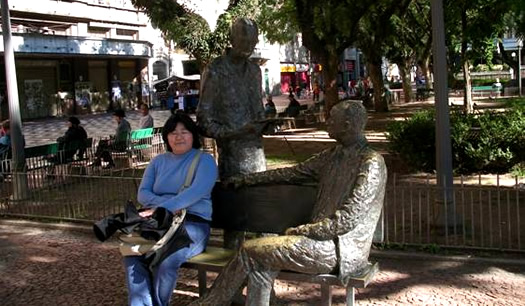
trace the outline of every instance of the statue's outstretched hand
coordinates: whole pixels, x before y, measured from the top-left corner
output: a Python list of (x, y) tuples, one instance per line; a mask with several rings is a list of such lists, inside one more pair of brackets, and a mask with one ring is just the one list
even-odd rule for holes
[(244, 186), (244, 181), (242, 178), (242, 177), (237, 176), (235, 177), (236, 176), (232, 177), (222, 180), (221, 181), (222, 186), (226, 188), (237, 189), (238, 189), (243, 186)]
[(300, 225), (296, 227), (292, 227), (285, 230), (285, 235), (300, 235), (307, 236), (308, 232), (308, 228), (307, 225)]

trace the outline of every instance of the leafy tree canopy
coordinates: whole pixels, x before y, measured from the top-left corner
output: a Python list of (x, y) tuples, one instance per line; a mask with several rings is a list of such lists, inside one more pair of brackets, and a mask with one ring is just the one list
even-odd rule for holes
[[(492, 55), (496, 49), (494, 42), (506, 29), (505, 17), (515, 0), (446, 0), (444, 1), (447, 36), (447, 44), (453, 53), (460, 53), (462, 48), (468, 48), (463, 56), (473, 59), (483, 58), (490, 65), (492, 62)], [(459, 66), (454, 69), (459, 71)]]
[(204, 18), (198, 14), (188, 5), (188, 1), (164, 0), (132, 0), (133, 4), (138, 8), (144, 10), (151, 20), (152, 24), (163, 32), (165, 39), (175, 42), (177, 46), (196, 59), (201, 67), (207, 64), (214, 58), (220, 55), (229, 45), (229, 32), (232, 24), (235, 19), (240, 16), (250, 18), (254, 18), (257, 12), (257, 0), (230, 0), (229, 5), (225, 12), (219, 16), (215, 30), (213, 32)]

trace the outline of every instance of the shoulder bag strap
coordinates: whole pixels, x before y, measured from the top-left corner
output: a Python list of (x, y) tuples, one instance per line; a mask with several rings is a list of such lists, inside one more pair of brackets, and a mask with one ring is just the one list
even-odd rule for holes
[(187, 173), (185, 181), (179, 192), (189, 187), (191, 184), (192, 183), (196, 168), (200, 159), (202, 152), (203, 151), (198, 150), (191, 163)]
[[(182, 209), (179, 215), (174, 215), (173, 218), (172, 224), (168, 230), (161, 239), (157, 241), (153, 247), (147, 252), (146, 256), (149, 256), (165, 245), (171, 238), (174, 235), (178, 228), (183, 222), (185, 218), (186, 214), (186, 209)], [(180, 189), (179, 192), (190, 186), (194, 176), (195, 171), (201, 156), (202, 152), (199, 150), (194, 157), (191, 163), (187, 173), (185, 181), (183, 185)]]

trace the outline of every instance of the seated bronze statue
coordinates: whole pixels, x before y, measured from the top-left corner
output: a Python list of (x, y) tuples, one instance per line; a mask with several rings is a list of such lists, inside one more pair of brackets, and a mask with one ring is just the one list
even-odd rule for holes
[(338, 145), (321, 153), (294, 167), (273, 170), (230, 178), (226, 183), (237, 187), (279, 183), (290, 184), (313, 182), (317, 183), (317, 195), (309, 223), (287, 229), (283, 236), (257, 238), (245, 242), (235, 256), (219, 275), (210, 291), (192, 305), (228, 305), (242, 284), (248, 279), (247, 305), (268, 305), (274, 281), (280, 270), (289, 270), (308, 274), (335, 273), (345, 285), (349, 277), (360, 272), (366, 267), (375, 228), (381, 212), (384, 197), (387, 174), (386, 167), (382, 156), (370, 148), (363, 133), (367, 118), (366, 109), (358, 102), (342, 102), (333, 107), (330, 118), (327, 123), (327, 129), (330, 136), (338, 141)]

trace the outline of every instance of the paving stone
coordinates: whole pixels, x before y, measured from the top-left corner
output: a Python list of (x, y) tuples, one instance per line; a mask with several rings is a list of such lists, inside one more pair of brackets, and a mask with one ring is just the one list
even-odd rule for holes
[[(99, 243), (93, 237), (80, 233), (66, 232), (59, 230), (41, 230), (34, 228), (3, 224), (0, 219), (0, 258), (5, 258), (11, 254), (18, 254), (0, 267), (0, 299), (4, 305), (126, 305), (127, 296), (121, 259), (114, 243)], [(521, 305), (525, 299), (525, 277), (523, 266), (482, 263), (436, 261), (407, 259), (393, 259), (380, 257), (373, 260), (379, 261), (382, 269), (372, 284), (367, 288), (357, 290), (356, 300), (361, 305), (419, 305), (423, 304), (432, 305)], [(278, 300), (275, 305), (319, 305), (320, 293), (318, 285), (295, 282), (286, 282), (278, 280), (274, 285)], [(192, 270), (181, 269), (179, 282), (171, 305), (185, 305), (195, 300), (198, 295), (196, 272)], [(344, 305), (344, 288), (334, 288), (334, 305)], [(211, 275), (209, 279), (210, 283), (215, 276)]]

